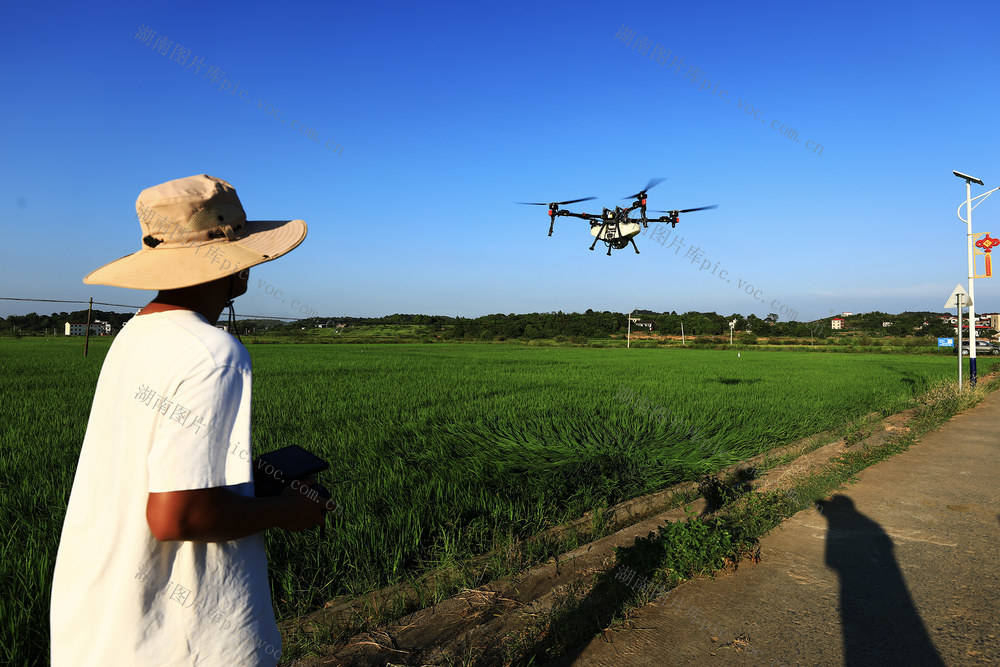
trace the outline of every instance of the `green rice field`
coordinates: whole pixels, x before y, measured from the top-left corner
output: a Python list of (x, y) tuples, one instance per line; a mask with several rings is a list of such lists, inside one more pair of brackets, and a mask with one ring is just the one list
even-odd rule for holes
[[(791, 351), (729, 350), (541, 348), (512, 344), (357, 345), (249, 344), (254, 363), (253, 443), (255, 454), (295, 443), (329, 460), (332, 467), (319, 478), (343, 507), (322, 541), (317, 533), (268, 532), (267, 540), (275, 607), (280, 620), (311, 610), (337, 595), (356, 595), (410, 577), (454, 559), (484, 553), (507, 540), (527, 537), (598, 507), (656, 490), (876, 411), (888, 414), (905, 408), (932, 383), (956, 375), (953, 357), (871, 354), (813, 354)], [(0, 545), (0, 581), (5, 594), (0, 606), (0, 664), (27, 664), (47, 661), (49, 585), (61, 526), (99, 369), (111, 340), (92, 340), (85, 360), (79, 338), (0, 339)], [(979, 373), (987, 374), (995, 360), (982, 358)]]

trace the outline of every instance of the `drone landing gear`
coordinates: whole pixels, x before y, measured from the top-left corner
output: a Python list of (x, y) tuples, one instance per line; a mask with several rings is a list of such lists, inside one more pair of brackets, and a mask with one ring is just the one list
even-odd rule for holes
[(636, 254), (640, 254), (640, 253), (632, 237), (628, 237), (627, 239), (620, 237), (613, 239), (600, 238), (600, 232), (592, 244), (589, 249), (592, 251), (595, 249), (596, 243), (600, 240), (604, 242), (607, 248), (607, 255), (610, 256), (613, 249), (624, 249), (627, 245), (631, 244)]
[(611, 255), (612, 242), (605, 238), (606, 231), (610, 228), (610, 220), (603, 220), (592, 244), (589, 249), (593, 251), (599, 239), (606, 244), (608, 248), (608, 255)]
[(610, 256), (612, 250), (613, 244), (612, 242), (598, 237), (593, 242), (589, 249), (593, 251), (595, 247), (598, 240), (603, 240), (603, 241), (607, 247), (607, 255)]

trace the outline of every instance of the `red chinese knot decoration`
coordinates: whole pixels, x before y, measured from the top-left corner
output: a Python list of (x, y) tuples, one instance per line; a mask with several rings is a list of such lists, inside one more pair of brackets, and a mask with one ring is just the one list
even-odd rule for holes
[(987, 232), (985, 237), (975, 242), (975, 246), (983, 249), (985, 256), (985, 262), (986, 276), (990, 278), (992, 274), (991, 261), (991, 255), (990, 255), (992, 248), (1000, 245), (1000, 239), (991, 238)]
[(977, 241), (976, 241), (975, 245), (980, 248), (984, 250), (986, 253), (990, 253), (993, 247), (1000, 245), (1000, 239), (991, 238), (988, 233), (985, 237)]

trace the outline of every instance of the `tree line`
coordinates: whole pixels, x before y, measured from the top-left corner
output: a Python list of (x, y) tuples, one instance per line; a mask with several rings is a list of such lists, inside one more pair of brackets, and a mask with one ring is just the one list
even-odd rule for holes
[[(628, 315), (621, 312), (588, 310), (583, 313), (552, 312), (517, 314), (494, 314), (473, 318), (398, 313), (376, 318), (342, 317), (327, 321), (322, 318), (293, 323), (290, 327), (328, 322), (350, 325), (423, 325), (428, 333), (437, 332), (447, 337), (503, 338), (550, 338), (556, 335), (594, 337), (624, 334), (628, 327)], [(734, 322), (734, 332), (750, 332), (759, 336), (771, 337), (822, 338), (832, 334), (832, 317), (805, 322), (780, 320), (778, 314), (772, 313), (764, 318), (736, 313), (726, 316), (713, 312), (688, 311), (684, 313), (636, 309), (631, 316), (653, 324), (653, 333), (664, 335), (716, 336), (728, 334), (730, 322)], [(860, 333), (871, 335), (912, 336), (954, 336), (954, 326), (941, 320), (939, 312), (919, 311), (891, 314), (876, 311), (844, 317), (844, 334)], [(633, 325), (633, 332), (644, 332), (643, 328)]]
[[(414, 325), (422, 327), (429, 333), (440, 333), (447, 338), (551, 338), (558, 335), (594, 338), (626, 333), (628, 326), (628, 315), (624, 313), (589, 309), (583, 313), (548, 312), (493, 314), (472, 318), (456, 316), (409, 314), (395, 314), (378, 317), (348, 317), (328, 318), (318, 317), (286, 323), (267, 320), (240, 320), (240, 327), (252, 325), (258, 330), (294, 330), (321, 325)], [(744, 316), (736, 312), (727, 316), (712, 312), (687, 311), (683, 313), (637, 309), (631, 316), (653, 324), (653, 333), (664, 335), (716, 336), (728, 334), (730, 322), (735, 321), (734, 331), (770, 337), (825, 337), (832, 333), (830, 317), (809, 322), (781, 321), (775, 312), (762, 319), (753, 314)], [(874, 311), (843, 317), (845, 332), (899, 336), (954, 336), (954, 326), (939, 319), (940, 313), (925, 311), (891, 314)], [(86, 322), (87, 310), (42, 315), (33, 312), (26, 315), (12, 315), (0, 321), (0, 329), (5, 334), (56, 332), (62, 335), (66, 322)], [(134, 314), (94, 310), (90, 318), (111, 323), (114, 332), (118, 331)], [(644, 329), (633, 324), (633, 331), (642, 333)]]
[[(7, 335), (23, 333), (52, 333), (54, 329), (59, 336), (64, 333), (66, 323), (86, 323), (88, 313), (87, 309), (69, 312), (65, 311), (48, 315), (43, 315), (33, 312), (23, 315), (12, 315), (0, 320), (0, 329)], [(110, 323), (115, 333), (135, 314), (96, 310), (91, 311), (91, 322), (98, 320)]]

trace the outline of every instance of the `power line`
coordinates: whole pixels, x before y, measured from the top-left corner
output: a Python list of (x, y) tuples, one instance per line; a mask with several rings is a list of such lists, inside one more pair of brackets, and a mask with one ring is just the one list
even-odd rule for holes
[[(67, 303), (90, 304), (90, 301), (70, 300), (38, 299), (7, 297), (0, 297), (0, 300), (36, 302)], [(296, 321), (303, 318), (297, 318), (269, 316), (242, 314), (236, 314), (236, 317), (247, 319), (257, 319), (280, 320)], [(108, 303), (104, 302), (93, 301), (92, 304), (128, 308), (133, 308), (138, 309), (142, 307), (133, 305)]]
[[(74, 303), (87, 304), (91, 303), (90, 301), (70, 300), (37, 299), (6, 297), (0, 297), (0, 300), (22, 301), (37, 302), (70, 303)], [(139, 306), (121, 304), (117, 304), (94, 301), (93, 304), (132, 308), (142, 308)]]

